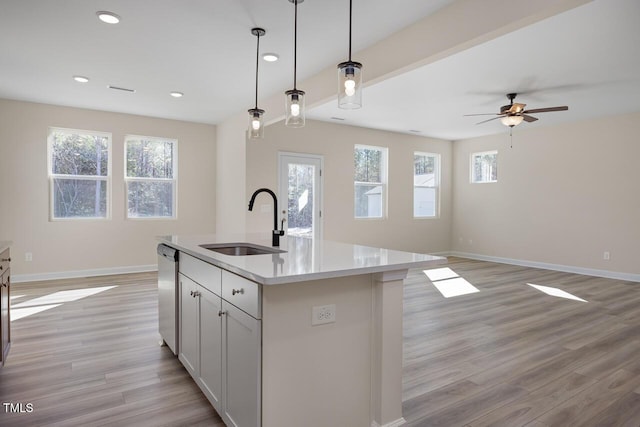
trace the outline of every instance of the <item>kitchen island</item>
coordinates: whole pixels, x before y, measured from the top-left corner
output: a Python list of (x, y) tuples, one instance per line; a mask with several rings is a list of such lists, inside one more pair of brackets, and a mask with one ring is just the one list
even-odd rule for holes
[[(306, 238), (284, 237), (279, 248), (272, 248), (270, 239), (263, 235), (219, 235), (163, 236), (159, 242), (179, 250), (179, 357), (228, 426), (298, 427), (330, 426), (339, 427), (399, 426), (404, 423), (402, 416), (402, 322), (403, 280), (410, 268), (427, 268), (446, 261), (441, 257)], [(239, 253), (268, 251), (258, 255), (228, 255), (230, 247), (245, 247)]]

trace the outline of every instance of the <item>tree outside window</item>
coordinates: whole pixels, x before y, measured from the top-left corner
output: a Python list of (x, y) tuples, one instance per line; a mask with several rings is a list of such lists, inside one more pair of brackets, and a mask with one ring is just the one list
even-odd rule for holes
[(111, 135), (106, 133), (55, 128), (50, 128), (48, 140), (48, 157), (51, 200), (50, 215), (51, 219), (94, 218), (109, 218), (109, 209), (111, 160), (110, 156), (111, 146)]
[(127, 190), (127, 218), (176, 218), (177, 147), (177, 141), (168, 139), (137, 136), (127, 136), (125, 140), (126, 160), (125, 178)]

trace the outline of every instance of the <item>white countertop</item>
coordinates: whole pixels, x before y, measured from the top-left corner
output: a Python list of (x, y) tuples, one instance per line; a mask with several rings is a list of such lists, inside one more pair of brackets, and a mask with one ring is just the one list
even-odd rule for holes
[(271, 248), (270, 235), (261, 234), (211, 235), (158, 236), (158, 241), (205, 261), (264, 285), (270, 285), (331, 278), (345, 276), (403, 270), (413, 268), (425, 268), (446, 262), (446, 258), (432, 255), (412, 253), (323, 240), (319, 241), (307, 238), (286, 236), (281, 237), (279, 249), (286, 252), (276, 254), (237, 256), (224, 255), (201, 247), (199, 245), (229, 243), (248, 243)]

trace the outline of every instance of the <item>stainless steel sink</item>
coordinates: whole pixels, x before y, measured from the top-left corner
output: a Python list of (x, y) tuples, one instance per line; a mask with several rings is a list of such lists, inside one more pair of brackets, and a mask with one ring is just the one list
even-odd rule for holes
[(199, 246), (203, 248), (226, 255), (235, 256), (263, 255), (268, 254), (284, 253), (285, 251), (275, 248), (262, 246), (246, 243), (226, 243), (224, 244), (204, 244)]

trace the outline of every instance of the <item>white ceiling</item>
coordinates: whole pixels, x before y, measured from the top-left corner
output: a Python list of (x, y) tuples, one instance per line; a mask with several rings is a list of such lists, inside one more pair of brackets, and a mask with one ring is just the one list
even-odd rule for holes
[[(261, 42), (261, 52), (277, 52), (281, 58), (277, 63), (260, 63), (260, 93), (262, 99), (292, 88), (293, 6), (288, 0), (74, 0), (56, 1), (34, 0), (0, 0), (0, 98), (23, 100), (215, 124), (254, 105), (255, 39), (249, 29), (258, 25), (268, 30)], [(520, 92), (517, 101), (536, 108), (568, 104), (569, 112), (540, 113), (538, 122), (519, 125), (528, 128), (609, 115), (640, 111), (640, 55), (637, 47), (640, 40), (640, 3), (636, 0), (598, 0), (420, 68), (364, 88), (364, 108), (353, 111), (338, 110), (336, 100), (309, 110), (308, 118), (331, 121), (334, 116), (345, 118), (340, 123), (403, 132), (418, 130), (421, 135), (454, 140), (505, 131), (499, 120), (476, 126), (482, 118), (462, 116), (468, 113), (497, 112), (506, 102), (506, 92)], [(308, 0), (299, 5), (298, 81), (347, 59), (348, 4), (347, 0)], [(402, 5), (385, 0), (354, 1), (354, 53), (372, 45), (391, 34), (431, 14), (456, 0), (403, 0)], [(107, 9), (122, 16), (121, 23), (112, 27), (97, 20), (95, 11)], [(106, 89), (107, 84), (136, 89), (136, 94)], [(86, 85), (73, 82), (72, 75), (84, 75), (92, 79)], [(170, 98), (169, 91), (185, 92), (182, 99)]]

